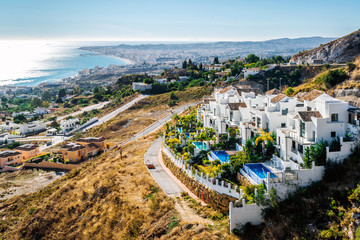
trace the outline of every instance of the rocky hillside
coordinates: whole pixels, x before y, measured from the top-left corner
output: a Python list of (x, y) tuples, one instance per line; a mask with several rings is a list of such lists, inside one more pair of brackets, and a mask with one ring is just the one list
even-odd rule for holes
[(355, 57), (360, 54), (360, 29), (350, 34), (330, 42), (326, 44), (323, 44), (318, 47), (311, 50), (305, 51), (297, 54), (292, 57), (290, 61), (298, 64), (302, 64), (307, 63), (312, 64), (314, 60), (322, 60), (329, 63), (345, 63), (350, 61), (354, 61)]

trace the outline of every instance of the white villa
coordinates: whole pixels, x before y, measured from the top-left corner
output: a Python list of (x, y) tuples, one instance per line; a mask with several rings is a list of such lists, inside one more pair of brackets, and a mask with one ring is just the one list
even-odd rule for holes
[(150, 84), (148, 84), (140, 82), (133, 82), (132, 84), (132, 88), (135, 92), (136, 90), (143, 91), (150, 90), (152, 89), (152, 85)]
[[(337, 148), (330, 148), (331, 144), (326, 147), (326, 162), (341, 162), (350, 155), (358, 133), (360, 116), (360, 110), (343, 101), (332, 97), (318, 90), (299, 94), (295, 97), (289, 97), (275, 89), (269, 91), (264, 94), (260, 93), (259, 89), (254, 89), (244, 86), (234, 86), (214, 91), (212, 96), (204, 97), (204, 101), (197, 113), (197, 119), (206, 127), (214, 129), (218, 135), (227, 134), (227, 128), (238, 129), (237, 135), (242, 145), (237, 144), (236, 150), (241, 150), (246, 141), (253, 138), (260, 133), (260, 128), (267, 132), (276, 132), (276, 141), (274, 141), (278, 156), (273, 155), (272, 159), (266, 162), (245, 164), (240, 173), (255, 185), (264, 183), (268, 193), (274, 187), (279, 198), (283, 199), (300, 187), (307, 186), (322, 179), (325, 169), (324, 164), (317, 166), (314, 161), (309, 169), (304, 165), (304, 154), (307, 148), (314, 146), (320, 141), (334, 142), (336, 139), (339, 143)], [(241, 207), (236, 204), (231, 203), (229, 207), (230, 223), (231, 230), (240, 225), (250, 222), (255, 225), (261, 223), (261, 210), (265, 207), (254, 204), (246, 206), (243, 198)]]
[(39, 121), (35, 121), (33, 122), (22, 124), (20, 125), (19, 130), (20, 135), (30, 135), (39, 133), (46, 130), (46, 126), (45, 123)]
[(231, 127), (239, 129), (239, 136), (243, 145), (247, 139), (251, 139), (259, 132), (260, 128), (266, 131), (275, 132), (277, 136), (277, 140), (276, 145), (279, 150), (281, 158), (299, 163), (303, 163), (303, 153), (306, 147), (316, 144), (317, 141), (322, 140), (330, 142), (338, 136), (342, 145), (340, 153), (335, 156), (330, 153), (328, 158), (336, 161), (340, 161), (339, 155), (344, 159), (350, 154), (350, 149), (353, 142), (344, 140), (347, 134), (357, 134), (357, 128), (354, 124), (354, 115), (349, 113), (355, 108), (343, 101), (339, 100), (319, 91), (314, 90), (298, 98), (294, 97), (289, 97), (277, 90), (271, 90), (262, 95), (258, 89), (254, 89), (244, 86), (239, 87), (228, 87), (224, 89), (216, 91), (213, 96), (204, 98), (204, 103), (198, 112), (198, 120), (202, 121), (205, 127), (209, 127), (215, 129), (218, 134), (227, 134), (227, 129)]
[(38, 107), (33, 111), (38, 115), (43, 115), (51, 113), (51, 111), (47, 108)]
[(72, 118), (74, 119), (61, 120), (60, 123), (60, 128), (63, 133), (66, 133), (76, 128), (77, 128), (77, 127), (79, 123), (79, 119), (77, 118)]

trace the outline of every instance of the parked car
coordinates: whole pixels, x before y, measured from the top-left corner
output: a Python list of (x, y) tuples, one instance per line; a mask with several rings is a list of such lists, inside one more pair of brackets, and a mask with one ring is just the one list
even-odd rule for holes
[(155, 167), (152, 161), (148, 160), (147, 159), (145, 163), (148, 169), (155, 169)]

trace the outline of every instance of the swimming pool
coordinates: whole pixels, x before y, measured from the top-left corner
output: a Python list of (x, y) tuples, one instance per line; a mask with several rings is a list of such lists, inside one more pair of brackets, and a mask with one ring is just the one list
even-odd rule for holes
[(178, 128), (179, 133), (182, 133), (182, 128)]
[(263, 164), (259, 163), (256, 163), (252, 164), (244, 164), (243, 170), (257, 183), (260, 184), (262, 181), (263, 180), (267, 178), (267, 173), (270, 172), (270, 178), (279, 178), (266, 167)]
[(186, 138), (189, 138), (190, 137), (190, 133), (184, 133)]
[(211, 153), (210, 154), (213, 159), (218, 159), (223, 163), (229, 162), (229, 156), (230, 158), (229, 154), (226, 153), (226, 151), (211, 151)]
[(197, 148), (200, 150), (208, 150), (206, 144), (203, 142), (193, 142), (193, 143), (196, 147)]

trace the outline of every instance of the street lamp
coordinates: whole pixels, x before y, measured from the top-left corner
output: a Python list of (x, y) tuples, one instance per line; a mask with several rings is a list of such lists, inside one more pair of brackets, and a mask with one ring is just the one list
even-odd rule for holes
[(279, 81), (279, 89), (281, 92), (281, 84), (282, 78), (280, 78)]

